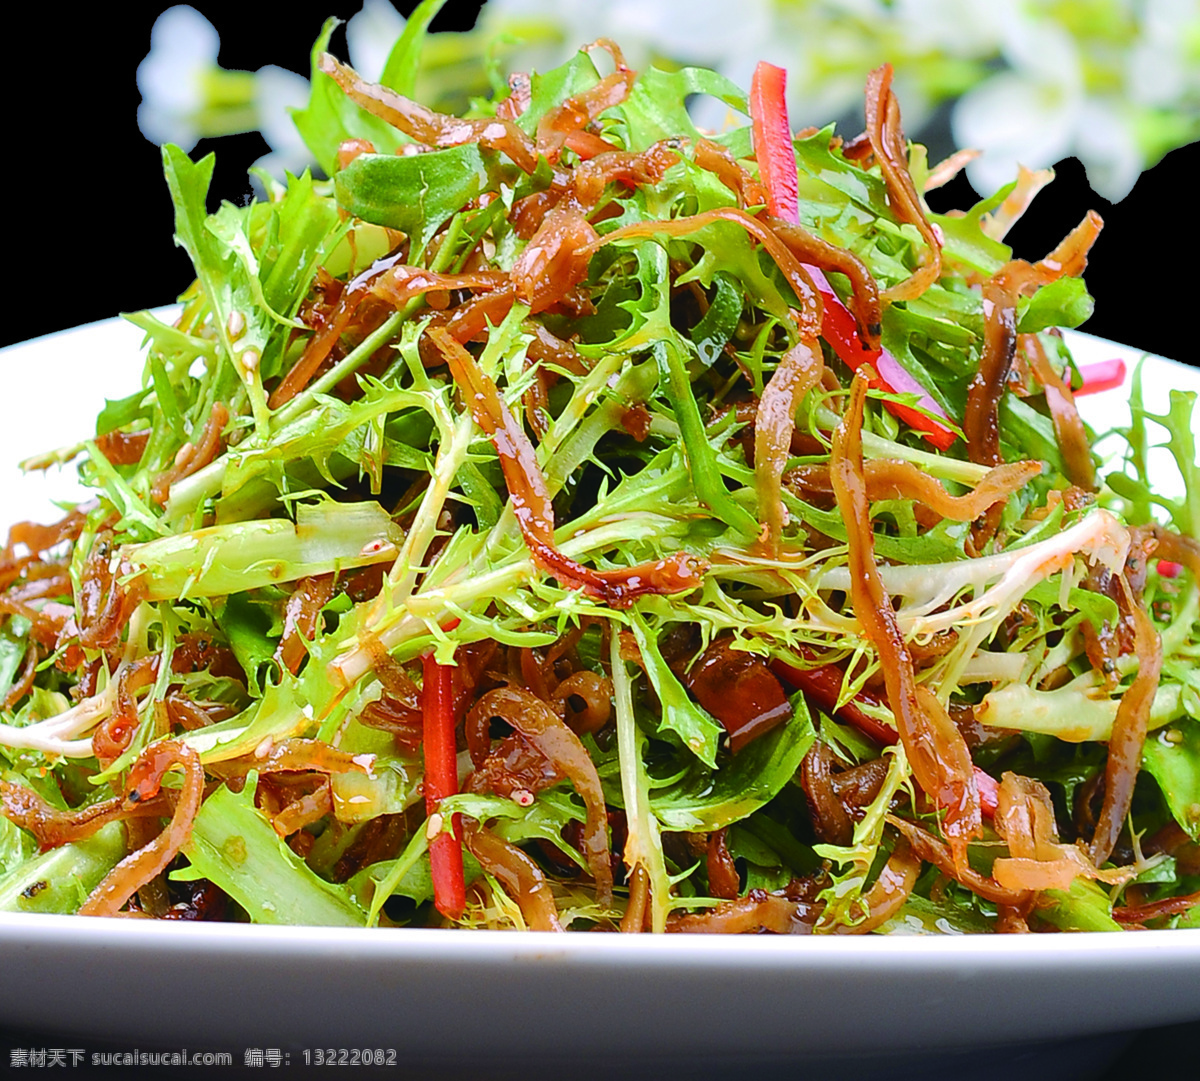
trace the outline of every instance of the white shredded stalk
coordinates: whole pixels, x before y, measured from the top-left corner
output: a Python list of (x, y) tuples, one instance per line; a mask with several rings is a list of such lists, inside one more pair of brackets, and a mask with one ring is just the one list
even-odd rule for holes
[(655, 933), (663, 933), (671, 908), (670, 879), (662, 851), (659, 824), (650, 805), (650, 785), (642, 757), (642, 738), (634, 716), (631, 683), (620, 650), (619, 634), (615, 628), (611, 636), (610, 655), (614, 693), (620, 777), (628, 827), (627, 839), (623, 855), (631, 881), (636, 868), (640, 865), (649, 878), (651, 927)]
[[(116, 695), (116, 679), (112, 678), (102, 690), (60, 713), (30, 725), (22, 726), (0, 724), (0, 745), (18, 749), (35, 750), (71, 758), (90, 757), (93, 753), (91, 736), (84, 739), (77, 738), (111, 715)], [(145, 636), (151, 613), (150, 606), (141, 603), (131, 615), (121, 664), (131, 663), (145, 647)]]
[[(908, 601), (896, 611), (897, 624), (906, 639), (925, 638), (953, 629), (960, 633), (956, 646), (936, 666), (929, 685), (939, 687), (941, 697), (947, 697), (966, 677), (976, 652), (1034, 585), (1072, 566), (1076, 556), (1085, 556), (1115, 572), (1123, 568), (1130, 544), (1129, 531), (1112, 513), (1097, 508), (1070, 528), (1044, 541), (982, 558), (927, 565), (880, 565), (879, 574), (888, 593)], [(843, 566), (824, 572), (814, 584), (815, 590), (850, 590), (849, 569)], [(820, 627), (829, 609), (815, 597), (806, 602), (806, 615)], [(839, 617), (835, 630), (845, 633), (844, 617)], [(971, 599), (950, 603), (969, 589)]]
[[(1089, 671), (1070, 683), (1052, 690), (1042, 690), (1017, 682), (989, 692), (976, 709), (975, 716), (980, 723), (993, 727), (1043, 733), (1066, 742), (1077, 743), (1091, 741), (1106, 742), (1110, 739), (1120, 700), (1109, 695), (1094, 672)], [(1152, 702), (1147, 724), (1148, 731), (1153, 731), (1173, 722), (1184, 714), (1181, 684), (1168, 683), (1159, 686)]]
[[(908, 600), (895, 614), (905, 637), (932, 635), (954, 628), (1004, 617), (1031, 588), (1041, 581), (1070, 566), (1076, 555), (1087, 555), (1115, 572), (1123, 566), (1130, 544), (1129, 532), (1112, 513), (1098, 508), (1065, 531), (1045, 541), (982, 558), (923, 565), (879, 565), (880, 576), (890, 595)], [(844, 566), (825, 571), (814, 584), (816, 589), (848, 591), (851, 586), (849, 569)], [(968, 587), (975, 594), (972, 600), (943, 608)], [(996, 583), (980, 593), (989, 583)]]
[(964, 683), (1007, 683), (1020, 679), (1027, 663), (1025, 654), (984, 651), (976, 654), (969, 659), (963, 669), (962, 677)]
[(72, 758), (89, 757), (92, 753), (92, 742), (90, 736), (85, 739), (74, 738), (92, 729), (111, 714), (115, 698), (115, 680), (101, 691), (59, 714), (24, 727), (0, 724), (0, 744), (10, 748), (33, 750)]

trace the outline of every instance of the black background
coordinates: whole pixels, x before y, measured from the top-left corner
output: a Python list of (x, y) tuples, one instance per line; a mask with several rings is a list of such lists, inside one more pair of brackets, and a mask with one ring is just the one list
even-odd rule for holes
[[(19, 46), (6, 48), (0, 77), (8, 91), (0, 108), (0, 144), (9, 148), (0, 175), (0, 204), (3, 208), (7, 303), (0, 319), (0, 346), (132, 310), (173, 302), (192, 280), (190, 260), (173, 243), (173, 214), (158, 151), (138, 130), (136, 68), (150, 49), (151, 26), (171, 0), (149, 5), (85, 4), (66, 9), (21, 0)], [(194, 0), (193, 5), (215, 26), (221, 37), (220, 65), (228, 70), (253, 70), (272, 63), (308, 76), (310, 50), (328, 16), (347, 20), (361, 9), (362, 0), (299, 0), (271, 3)], [(246, 169), (269, 148), (262, 136), (254, 133), (200, 142), (191, 152), (193, 159), (215, 150), (216, 166), (208, 203), (211, 211), (224, 199), (240, 203), (251, 195)], [(476, 21), (480, 0), (448, 0), (433, 29), (469, 29)], [(340, 29), (333, 37), (333, 50), (345, 59), (345, 36)], [(415, 6), (415, 0), (395, 4), (405, 14)]]
[[(137, 130), (136, 66), (149, 49), (150, 28), (160, 7), (123, 9), (91, 4), (67, 13), (47, 6), (25, 13), (31, 26), (6, 53), (4, 80), (9, 90), (0, 137), (9, 148), (0, 193), (6, 223), (7, 304), (0, 323), (0, 345), (129, 310), (170, 302), (190, 281), (190, 263), (172, 243), (172, 215), (156, 149)], [(1192, 192), (1200, 160), (1200, 145), (1175, 151), (1141, 178), (1132, 193), (1116, 206), (1089, 190), (1080, 164), (1072, 159), (1059, 165), (1058, 176), (1008, 238), (1018, 255), (1035, 260), (1048, 252), (1093, 207), (1106, 221), (1085, 278), (1098, 303), (1088, 331), (1189, 363), (1198, 360), (1190, 321), (1196, 304), (1191, 280), (1198, 232)], [(326, 16), (351, 17), (361, 0), (266, 4), (197, 1), (222, 36), (221, 63), (225, 68), (253, 70), (270, 62), (306, 74), (309, 50)], [(245, 169), (267, 148), (260, 135), (255, 134), (201, 142), (193, 153), (218, 152), (211, 207), (220, 199), (242, 200), (250, 193)], [(474, 0), (449, 0), (434, 27), (463, 29), (473, 25), (479, 6)], [(963, 178), (932, 197), (936, 210), (975, 201)], [(335, 34), (334, 47), (344, 53), (344, 41)]]

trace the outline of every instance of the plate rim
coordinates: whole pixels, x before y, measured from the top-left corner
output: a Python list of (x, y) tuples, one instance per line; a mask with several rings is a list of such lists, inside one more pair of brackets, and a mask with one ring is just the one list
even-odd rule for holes
[[(59, 993), (75, 996), (77, 1025), (97, 1030), (131, 1016), (117, 1036), (137, 1038), (136, 1015), (127, 1005), (153, 993), (136, 989), (120, 1007), (86, 997), (112, 971), (135, 976), (147, 964), (164, 971), (184, 962), (203, 968), (208, 988), (218, 988), (253, 966), (315, 977), (319, 971), (344, 988), (356, 970), (393, 988), (405, 987), (410, 974), (482, 981), (516, 979), (528, 988), (551, 972), (550, 981), (574, 980), (582, 990), (646, 981), (670, 988), (669, 1004), (648, 1011), (643, 1025), (675, 1026), (683, 1020), (663, 1012), (700, 978), (724, 977), (744, 985), (768, 980), (773, 987), (810, 988), (823, 979), (837, 997), (869, 986), (876, 1002), (916, 981), (936, 994), (952, 996), (960, 986), (1007, 988), (1072, 980), (1083, 1000), (1100, 1003), (1093, 1013), (1077, 1003), (1069, 1004), (1063, 1035), (1200, 1017), (1200, 928), (1117, 933), (890, 935), (848, 936), (818, 935), (774, 936), (561, 934), (425, 928), (342, 928), (80, 917), (76, 915), (0, 912), (0, 953), (5, 957), (6, 979), (0, 983), (0, 1015), (52, 1031), (63, 1015), (21, 989), (49, 969), (61, 977), (86, 966), (83, 987)], [(971, 1002), (948, 1007), (974, 1019), (987, 1039), (1012, 1038), (1015, 1021), (993, 1018), (986, 1010), (1032, 1018), (1037, 1013), (1030, 1003)], [(0, 360), (15, 350), (52, 350), (61, 339), (113, 331), (119, 323), (135, 341), (138, 329), (118, 316), (43, 335), (0, 349)], [(1068, 347), (1115, 352), (1134, 366), (1144, 356), (1186, 372), (1200, 385), (1200, 371), (1081, 331), (1069, 331)], [(171, 1004), (146, 998), (144, 1005), (157, 1020), (154, 1032), (212, 1037)], [(1117, 1013), (1112, 1000), (1135, 982), (1161, 988), (1156, 1012)], [(835, 1056), (844, 1053), (806, 1022), (791, 1044)], [(244, 987), (233, 987), (222, 1015), (229, 1025), (255, 1001)], [(864, 1046), (881, 1048), (900, 1038), (885, 1022)], [(294, 1039), (310, 1033), (287, 1023), (278, 1009), (267, 1016)], [(312, 1003), (313, 989), (300, 986), (289, 991), (289, 1001)], [(132, 353), (128, 378), (140, 376), (142, 349)], [(773, 1034), (784, 1031), (776, 1011), (763, 1022)], [(1042, 1040), (1057, 1031), (1058, 1019), (1036, 1030)], [(974, 1042), (973, 1034), (958, 1032), (943, 1039)], [(939, 1046), (937, 1032), (926, 1027), (924, 1038)], [(441, 1008), (451, 1001), (442, 990)], [(364, 1016), (359, 1026), (377, 1022)]]

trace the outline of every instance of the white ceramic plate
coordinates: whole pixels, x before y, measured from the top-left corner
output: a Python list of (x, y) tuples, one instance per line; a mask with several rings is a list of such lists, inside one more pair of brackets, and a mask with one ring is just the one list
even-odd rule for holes
[[(813, 939), (510, 934), (421, 930), (381, 931), (181, 924), (0, 914), (0, 1023), (12, 1028), (199, 1048), (284, 1047), (299, 1066), (306, 1048), (396, 1048), (400, 1065), (440, 1061), (439, 1076), (506, 1076), (535, 1062), (564, 1064), (578, 1077), (620, 1069), (694, 1078), (768, 1062), (894, 1078), (939, 1054), (988, 1045), (1006, 1048), (959, 1064), (978, 1080), (1028, 1042), (1077, 1040), (1103, 1033), (1200, 1019), (1200, 931), (993, 937)], [(120, 397), (137, 387), (139, 331), (114, 319), (0, 351), (0, 377), (11, 420), (0, 426), (0, 518), (48, 517), (51, 498), (71, 498), (75, 491), (69, 469), (27, 484), (9, 465), (18, 458), (87, 436), (102, 396)], [(1198, 373), (1153, 357), (1145, 368), (1149, 399), (1157, 405), (1172, 387), (1200, 387)], [(1044, 1070), (1023, 1059), (1024, 1081), (1041, 1074), (1081, 1076), (1088, 1054), (1073, 1050), (1068, 1061), (1043, 1058)], [(1136, 353), (1086, 336), (1070, 336), (1082, 363)], [(1123, 392), (1085, 399), (1088, 417), (1096, 425), (1121, 419)], [(51, 388), (54, 409), (23, 408)], [(1071, 1048), (1106, 1046), (1090, 1039)]]

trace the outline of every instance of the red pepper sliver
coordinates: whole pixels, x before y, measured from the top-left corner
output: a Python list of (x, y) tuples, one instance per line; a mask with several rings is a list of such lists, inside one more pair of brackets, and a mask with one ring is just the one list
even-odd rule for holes
[(836, 354), (854, 372), (865, 362), (872, 362), (879, 356), (879, 350), (869, 350), (860, 338), (854, 316), (836, 294), (821, 287), (818, 281), (818, 288), (823, 304), (821, 335), (830, 345)]
[[(848, 724), (877, 743), (891, 746), (898, 741), (898, 734), (892, 729), (876, 720), (857, 706), (853, 699), (835, 711), (834, 707), (839, 696), (844, 674), (836, 665), (826, 665), (803, 670), (776, 658), (770, 666), (774, 673), (786, 682), (800, 689), (824, 711), (835, 715), (838, 720)], [(993, 818), (998, 802), (998, 782), (976, 765), (974, 775), (983, 816)]]
[[(424, 791), (427, 815), (437, 813), (442, 799), (458, 792), (458, 783), (453, 686), (453, 667), (439, 664), (431, 653), (423, 657), (423, 677), (422, 703), (424, 718), (423, 748), (425, 763)], [(455, 834), (439, 833), (430, 843), (430, 859), (435, 908), (447, 918), (458, 919), (465, 908), (465, 886), (460, 825), (455, 821)]]
[[(769, 211), (774, 216), (795, 224), (799, 223), (798, 174), (786, 104), (786, 70), (761, 60), (756, 67), (751, 86), (750, 104), (755, 152), (762, 184), (766, 191)], [(866, 349), (859, 335), (853, 316), (831, 289), (820, 287), (825, 278), (817, 272), (814, 276), (822, 297), (824, 310), (821, 334), (843, 361), (855, 371), (865, 362), (875, 362), (881, 352)], [(887, 402), (889, 411), (923, 434), (928, 441), (941, 450), (947, 450), (956, 440), (955, 433), (926, 414), (895, 402)], [(896, 391), (884, 379), (877, 376), (870, 382), (873, 389)]]
[[(807, 669), (802, 669), (777, 659), (771, 662), (770, 667), (776, 675), (787, 683), (800, 689), (825, 712), (833, 714), (844, 680), (844, 672), (835, 665), (824, 665)], [(860, 709), (855, 700), (850, 700), (835, 711), (839, 720), (849, 724), (877, 743), (888, 745), (896, 743), (898, 737), (895, 730), (883, 724)]]
[(757, 65), (751, 84), (750, 101), (754, 146), (761, 181), (767, 193), (769, 213), (790, 223), (798, 223), (798, 174), (786, 104), (786, 70), (761, 60)]
[[(877, 363), (883, 351), (866, 349), (859, 335), (853, 315), (835, 293), (819, 288), (823, 304), (823, 317), (821, 335), (831, 346), (837, 356), (855, 372), (865, 363)], [(885, 406), (894, 415), (922, 434), (925, 439), (940, 450), (947, 450), (958, 438), (953, 431), (925, 413), (897, 402), (887, 401)], [(874, 389), (895, 392), (897, 388), (891, 386), (879, 374), (870, 378), (869, 385)]]
[[(948, 450), (958, 438), (955, 433), (920, 411), (898, 402), (886, 401), (885, 406), (893, 415), (921, 433), (924, 439), (938, 449), (943, 451)], [(882, 379), (875, 379), (868, 382), (871, 388), (892, 391)]]
[(981, 810), (984, 817), (993, 818), (998, 807), (998, 794), (999, 782), (989, 774), (978, 767), (974, 767), (974, 773), (976, 785), (980, 800)]
[(1083, 395), (1119, 388), (1124, 382), (1126, 375), (1126, 365), (1123, 359), (1117, 358), (1112, 360), (1079, 366), (1079, 371), (1082, 378), (1082, 385), (1073, 391), (1076, 397)]

